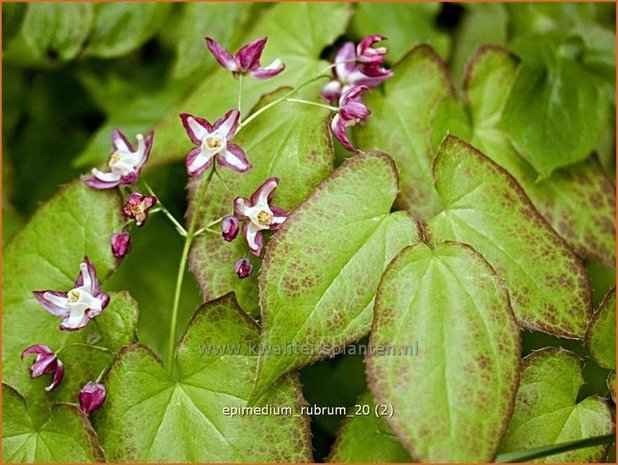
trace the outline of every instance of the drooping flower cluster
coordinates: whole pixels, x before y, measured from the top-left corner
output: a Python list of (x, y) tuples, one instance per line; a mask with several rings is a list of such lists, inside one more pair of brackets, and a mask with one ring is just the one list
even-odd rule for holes
[(383, 36), (379, 35), (371, 35), (366, 37), (355, 47), (354, 42), (347, 42), (340, 48), (335, 57), (335, 64), (333, 71), (334, 78), (323, 87), (321, 95), (326, 100), (330, 102), (337, 102), (346, 91), (356, 86), (376, 87), (384, 81), (392, 76), (393, 72), (383, 67), (387, 51), (385, 47), (373, 48), (374, 43), (387, 39)]
[[(101, 292), (95, 268), (87, 257), (84, 258), (80, 266), (80, 272), (72, 289), (68, 291), (55, 291), (51, 290), (33, 291), (35, 297), (42, 307), (53, 315), (62, 319), (59, 328), (64, 331), (77, 331), (87, 326), (90, 321), (101, 314), (111, 301), (109, 295)], [(23, 350), (21, 355), (22, 359), (31, 355), (36, 355), (30, 369), (30, 374), (32, 378), (48, 374), (52, 375), (51, 383), (44, 389), (49, 392), (57, 388), (63, 379), (64, 375), (64, 366), (58, 356), (50, 347), (42, 344), (34, 344)], [(81, 389), (79, 396), (80, 405), (85, 414), (90, 414), (102, 404), (105, 398), (105, 388), (98, 383), (95, 390), (91, 381)]]
[[(331, 123), (333, 134), (347, 150), (355, 150), (346, 133), (348, 127), (362, 122), (371, 113), (362, 100), (363, 93), (392, 76), (393, 72), (383, 67), (387, 48), (373, 46), (386, 38), (377, 34), (364, 38), (356, 47), (351, 41), (344, 44), (337, 54), (333, 71), (334, 79), (324, 86), (321, 95), (331, 103), (337, 103), (336, 112)], [(180, 114), (182, 125), (195, 147), (187, 153), (185, 164), (189, 176), (195, 177), (212, 168), (210, 175), (215, 173), (215, 162), (241, 174), (252, 168), (243, 149), (232, 141), (243, 126), (240, 122), (240, 108), (233, 108), (212, 124), (206, 119), (186, 113)], [(221, 233), (224, 241), (233, 241), (241, 231), (250, 253), (260, 258), (264, 244), (264, 231), (277, 231), (287, 219), (288, 212), (271, 204), (279, 180), (277, 176), (265, 180), (249, 198), (235, 197), (233, 204), (234, 215), (221, 219)], [(64, 331), (78, 331), (103, 312), (110, 302), (109, 294), (101, 292), (95, 269), (88, 257), (84, 257), (74, 287), (67, 291), (41, 290), (32, 293), (44, 309), (62, 320), (58, 328)], [(108, 189), (137, 183), (151, 152), (154, 136), (152, 131), (145, 136), (138, 133), (136, 149), (119, 130), (113, 129), (112, 134), (113, 150), (109, 158), (107, 172), (94, 168), (83, 182), (94, 189)], [(246, 75), (258, 80), (276, 77), (286, 68), (279, 58), (263, 68), (259, 62), (268, 38), (264, 37), (242, 46), (235, 55), (230, 54), (222, 45), (210, 38), (206, 38), (207, 47), (221, 66), (237, 77)], [(112, 234), (109, 240), (112, 253), (118, 259), (123, 258), (131, 249), (131, 237), (125, 227), (133, 221), (138, 228), (144, 225), (152, 208), (159, 203), (156, 211), (163, 210), (189, 242), (194, 236), (193, 225), (187, 232), (160, 203), (146, 183), (150, 195), (124, 188), (120, 190), (126, 200), (121, 213), (129, 220), (122, 231)], [(52, 379), (46, 390), (51, 391), (59, 386), (64, 376), (64, 366), (58, 356), (64, 347), (55, 352), (45, 344), (33, 344), (22, 351), (22, 358), (36, 356), (30, 368), (31, 378), (50, 374)], [(90, 415), (104, 403), (107, 395), (105, 386), (96, 380), (84, 384), (79, 394), (79, 406), (85, 414)], [(251, 275), (253, 268), (251, 261), (245, 256), (234, 263), (232, 270), (241, 280)], [(302, 103), (315, 103), (289, 98)]]
[(362, 122), (371, 112), (364, 104), (362, 100), (362, 94), (369, 89), (377, 86), (393, 75), (393, 71), (383, 68), (387, 48), (383, 47), (374, 48), (375, 43), (387, 39), (382, 35), (371, 35), (366, 37), (356, 46), (351, 42), (346, 42), (337, 52), (333, 69), (334, 78), (323, 87), (321, 95), (325, 100), (331, 103), (338, 102), (338, 110), (331, 123), (331, 128), (334, 136), (340, 141), (344, 148), (350, 151), (356, 150), (346, 134), (346, 128)]

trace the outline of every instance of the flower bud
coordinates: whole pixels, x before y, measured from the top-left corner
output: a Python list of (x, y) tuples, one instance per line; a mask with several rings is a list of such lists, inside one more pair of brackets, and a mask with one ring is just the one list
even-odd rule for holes
[(233, 241), (236, 237), (239, 231), (239, 223), (238, 219), (234, 216), (227, 216), (222, 220), (221, 224), (221, 228), (222, 236), (225, 241), (229, 242)]
[(237, 261), (234, 265), (233, 269), (240, 279), (247, 278), (252, 272), (253, 266), (247, 258), (242, 258)]
[(87, 415), (89, 415), (98, 409), (104, 402), (106, 398), (106, 388), (102, 384), (90, 381), (82, 388), (79, 394), (79, 402), (81, 410)]
[(131, 245), (131, 240), (130, 236), (128, 232), (123, 232), (119, 233), (116, 233), (111, 236), (111, 247), (113, 254), (116, 258), (121, 259), (130, 251)]

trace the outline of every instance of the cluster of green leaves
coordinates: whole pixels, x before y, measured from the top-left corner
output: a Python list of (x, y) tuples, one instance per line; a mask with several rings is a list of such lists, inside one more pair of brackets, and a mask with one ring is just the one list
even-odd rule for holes
[[(614, 144), (614, 28), (605, 5), (468, 5), (453, 30), (448, 9), (438, 4), (193, 4), (3, 4), (5, 83), (5, 184), (5, 239), (17, 232), (4, 251), (3, 307), (3, 460), (15, 462), (308, 461), (323, 457), (335, 462), (486, 461), (509, 458), (518, 452), (614, 432), (613, 407), (605, 397), (615, 392), (615, 289), (608, 289), (614, 277), (615, 245)], [(244, 83), (242, 114), (254, 111), (327, 66), (323, 53), (343, 34), (354, 40), (373, 33), (386, 34), (395, 76), (364, 99), (373, 115), (352, 134), (362, 153), (336, 157), (326, 109), (282, 103), (257, 117), (237, 138), (255, 167), (245, 175), (223, 172), (210, 183), (202, 204), (195, 203), (204, 178), (190, 180), (188, 201), (184, 201), (186, 176), (180, 163), (189, 147), (176, 116), (184, 111), (215, 120), (236, 103), (237, 82), (207, 59), (202, 37), (209, 34), (231, 49), (262, 34), (269, 37), (263, 60), (282, 58), (287, 71), (271, 81)], [(155, 144), (145, 176), (175, 215), (197, 216), (199, 228), (231, 212), (233, 197), (250, 195), (268, 176), (281, 178), (274, 204), (293, 212), (280, 231), (269, 238), (264, 259), (252, 258), (255, 274), (241, 282), (230, 267), (245, 252), (241, 240), (229, 243), (208, 232), (193, 243), (189, 268), (196, 281), (183, 286), (173, 373), (163, 368), (176, 266), (182, 244), (164, 218), (154, 218), (134, 238), (134, 249), (119, 267), (109, 248), (109, 236), (122, 228), (119, 193), (93, 191), (76, 180), (60, 190), (22, 226), (37, 204), (85, 168), (105, 161), (112, 126), (132, 134), (155, 128)], [(83, 255), (89, 255), (113, 300), (105, 312), (83, 331), (65, 334), (32, 297), (31, 290), (70, 288)], [(59, 349), (67, 372), (61, 388), (47, 395), (44, 378), (32, 380), (19, 352), (35, 342)], [(89, 420), (75, 405), (79, 388), (104, 370), (109, 400)], [(342, 420), (301, 415), (305, 399), (325, 405), (368, 405), (372, 413)], [(595, 445), (550, 456), (550, 461), (601, 461), (608, 445)], [(292, 407), (294, 415), (225, 416), (224, 407)], [(395, 353), (327, 358), (367, 336), (370, 346), (392, 349)], [(254, 354), (248, 347), (310, 347), (311, 351)], [(70, 94), (83, 102), (58, 116), (54, 113)], [(301, 96), (317, 101), (318, 83), (304, 89)], [(392, 406), (393, 414), (382, 418), (374, 414), (378, 405)], [(64, 126), (77, 127), (56, 141), (57, 131)], [(61, 155), (49, 164), (48, 151)], [(596, 387), (583, 393), (584, 381)]]

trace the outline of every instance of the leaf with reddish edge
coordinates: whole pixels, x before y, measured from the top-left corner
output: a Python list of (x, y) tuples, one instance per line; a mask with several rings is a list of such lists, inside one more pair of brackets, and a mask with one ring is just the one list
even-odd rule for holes
[(610, 267), (615, 267), (615, 219), (616, 215), (614, 183), (608, 178), (594, 156), (574, 166), (557, 170), (547, 179), (539, 182), (537, 172), (514, 148), (504, 133), (496, 127), (517, 71), (517, 60), (503, 48), (494, 46), (483, 46), (468, 61), (464, 83), (464, 88), (472, 125), (471, 143), (503, 167), (517, 179), (532, 202), (542, 215), (579, 255)]
[(375, 413), (376, 405), (370, 392), (366, 392), (359, 397), (354, 408), (368, 406), (370, 414), (356, 414), (356, 411), (350, 413), (352, 417), (344, 420), (340, 429), (337, 434), (336, 440), (326, 461), (328, 463), (367, 463), (371, 462), (388, 463), (410, 463), (415, 462), (391, 430), (383, 418)]
[(432, 164), (435, 154), (431, 139), (432, 130), (439, 105), (444, 100), (455, 101), (455, 92), (446, 70), (445, 64), (435, 52), (426, 44), (414, 48), (394, 66), (394, 76), (385, 82), (383, 92), (372, 92), (365, 95), (365, 103), (372, 113), (363, 126), (355, 126), (353, 130), (354, 139), (361, 150), (379, 149), (389, 153), (395, 161), (400, 175), (400, 190), (396, 204), (400, 208), (409, 210), (422, 219), (428, 219), (441, 210), (441, 202), (432, 182)]
[[(505, 432), (512, 412), (519, 376), (520, 352), (519, 328), (512, 312), (505, 283), (484, 258), (467, 244), (446, 242), (431, 248), (424, 244), (407, 247), (390, 263), (381, 280), (374, 309), (375, 315), (369, 350), (365, 358), (369, 386), (379, 404), (392, 405), (393, 415), (385, 418), (411, 455), (422, 461), (437, 462), (487, 462), (495, 457), (501, 436)], [(419, 354), (405, 352), (416, 344)]]
[(25, 400), (18, 392), (8, 385), (3, 383), (2, 387), (3, 421), (3, 435), (2, 439), (3, 463), (28, 462), (41, 462), (45, 463), (58, 462), (95, 462), (99, 463), (104, 461), (104, 454), (96, 435), (84, 413), (75, 405), (63, 403), (56, 404), (51, 411), (49, 418), (42, 421), (36, 417), (32, 417)]
[(258, 373), (252, 399), (260, 394), (284, 374), (330, 355), (334, 349), (355, 341), (367, 334), (371, 326), (373, 301), (382, 270), (395, 254), (403, 247), (419, 242), (421, 234), (418, 224), (405, 212), (389, 213), (397, 193), (397, 174), (395, 165), (391, 158), (380, 152), (370, 152), (357, 155), (347, 160), (328, 178), (322, 182), (308, 199), (296, 209), (272, 239), (267, 249), (260, 277), (260, 301), (262, 312), (262, 325), (261, 344), (264, 350), (260, 355)]
[[(254, 168), (242, 174), (217, 166), (217, 171), (223, 182), (215, 175), (212, 180), (203, 205), (199, 211), (198, 229), (203, 227), (225, 216), (233, 214), (233, 200), (237, 197), (249, 197), (266, 179), (275, 176), (280, 179), (272, 204), (289, 211), (294, 209), (332, 169), (334, 154), (328, 123), (330, 116), (326, 110), (311, 106), (283, 102), (258, 117), (239, 133), (235, 140), (245, 151)], [(261, 260), (250, 253), (242, 233), (232, 242), (226, 242), (220, 235), (207, 232), (196, 239), (191, 249), (190, 266), (206, 301), (234, 291), (242, 308), (253, 315), (259, 314), (257, 280)], [(252, 275), (242, 280), (234, 273), (233, 264), (244, 256), (250, 259), (254, 269)], [(208, 173), (191, 180), (189, 186), (189, 215), (193, 215), (197, 189), (202, 189)], [(263, 98), (258, 108), (286, 93), (290, 89), (282, 89)], [(220, 231), (220, 223), (213, 227)]]
[(442, 144), (434, 163), (435, 184), (444, 204), (444, 210), (429, 222), (429, 234), (435, 241), (452, 240), (468, 243), (486, 258), (507, 283), (513, 310), (521, 326), (563, 337), (581, 339), (584, 335), (588, 319), (592, 312), (592, 298), (589, 280), (581, 261), (535, 209), (515, 179), (502, 168), (468, 144), (453, 136), (447, 136)]
[[(509, 428), (501, 443), (500, 454), (505, 453), (566, 442), (613, 433), (615, 429), (612, 412), (606, 399), (595, 396), (590, 396), (577, 403), (578, 393), (584, 382), (582, 371), (582, 361), (576, 354), (559, 348), (551, 347), (534, 352), (523, 359), (520, 384), (513, 415)], [(601, 445), (566, 452), (542, 458), (540, 462), (558, 463), (571, 462), (582, 463), (603, 461), (609, 445)]]
[(119, 354), (103, 382), (108, 392), (105, 406), (94, 414), (94, 424), (109, 461), (116, 462), (136, 461), (141, 462), (309, 462), (312, 458), (308, 416), (300, 414), (300, 407), (305, 404), (296, 375), (283, 379), (258, 400), (257, 407), (292, 408), (289, 414), (226, 414), (225, 408), (244, 408), (252, 387), (257, 361), (254, 351), (259, 339), (259, 326), (238, 305), (232, 293), (199, 307), (177, 349), (177, 373), (169, 375), (152, 351), (140, 344), (125, 347)]
[(616, 370), (616, 288), (614, 287), (607, 293), (599, 307), (592, 316), (588, 324), (585, 336), (585, 344), (586, 350), (597, 364), (602, 367), (607, 369)]

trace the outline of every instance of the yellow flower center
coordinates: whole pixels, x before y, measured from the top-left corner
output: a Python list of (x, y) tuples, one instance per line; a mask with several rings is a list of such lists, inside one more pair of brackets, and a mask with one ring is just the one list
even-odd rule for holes
[(71, 303), (76, 303), (79, 299), (80, 297), (80, 293), (78, 292), (79, 291), (73, 290), (69, 292), (68, 296)]
[(216, 135), (211, 137), (207, 138), (206, 143), (207, 147), (211, 150), (215, 150), (221, 148), (222, 144), (222, 138)]
[(114, 152), (110, 157), (109, 161), (109, 165), (112, 166), (118, 163), (121, 159), (121, 157), (119, 153), (118, 152)]
[(259, 224), (266, 227), (270, 226), (272, 221), (272, 216), (269, 212), (262, 210), (257, 214), (257, 219)]

